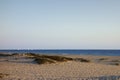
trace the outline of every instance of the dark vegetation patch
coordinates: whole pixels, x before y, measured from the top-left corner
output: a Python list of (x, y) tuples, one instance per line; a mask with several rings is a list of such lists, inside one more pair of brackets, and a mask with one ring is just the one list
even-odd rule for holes
[(110, 62), (120, 62), (120, 60), (113, 60)]
[(55, 63), (55, 61), (51, 59), (45, 58), (35, 58), (37, 59), (33, 60), (39, 64), (43, 64), (47, 63), (52, 64), (50, 63)]
[(66, 57), (53, 55), (43, 55), (31, 53), (27, 53), (26, 55), (30, 58), (36, 59), (34, 61), (38, 63), (38, 64), (51, 63), (61, 62), (72, 61), (74, 59), (72, 58)]
[(19, 53), (12, 53), (12, 56), (19, 55)]
[(7, 56), (5, 57), (10, 56), (15, 56), (20, 54), (18, 53), (0, 53), (0, 56)]
[(39, 54), (31, 53), (26, 53), (24, 54), (30, 57), (34, 57), (41, 56)]
[(74, 59), (66, 57), (60, 56), (54, 56), (42, 55), (41, 58), (48, 58), (59, 62), (70, 61)]
[(76, 58), (73, 60), (77, 61), (84, 62), (90, 62), (90, 60), (82, 58)]
[(119, 66), (120, 64), (118, 63), (111, 63), (111, 65), (114, 65)]
[(38, 64), (51, 63), (61, 62), (74, 61), (86, 62), (90, 62), (91, 61), (86, 59), (80, 58), (73, 58), (61, 56), (51, 55), (43, 55), (31, 53), (27, 53), (26, 55), (30, 58), (36, 59), (34, 61), (38, 63)]
[(100, 58), (99, 60), (103, 61), (101, 60), (107, 60), (109, 58)]
[(0, 78), (2, 78), (9, 75), (10, 74), (6, 74), (0, 73)]
[(12, 56), (12, 54), (0, 53), (0, 56), (4, 57), (8, 56)]
[[(14, 54), (0, 54), (0, 56), (12, 56), (21, 55), (25, 55), (27, 59), (28, 58), (34, 59), (35, 62), (39, 64), (40, 64), (50, 63), (48, 64), (52, 63), (61, 62), (74, 61), (86, 62), (90, 62), (91, 61), (86, 59), (80, 58), (74, 58), (61, 56), (55, 55), (46, 55), (31, 53), (25, 53), (21, 54), (17, 53), (12, 53)], [(17, 58), (14, 59), (17, 60)]]

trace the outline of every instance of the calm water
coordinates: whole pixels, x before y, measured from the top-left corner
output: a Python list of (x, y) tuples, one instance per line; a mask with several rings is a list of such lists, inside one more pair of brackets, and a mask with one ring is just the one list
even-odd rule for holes
[(49, 54), (78, 54), (91, 55), (102, 55), (115, 56), (120, 56), (120, 50), (0, 50), (0, 52), (4, 52), (17, 53), (36, 53)]

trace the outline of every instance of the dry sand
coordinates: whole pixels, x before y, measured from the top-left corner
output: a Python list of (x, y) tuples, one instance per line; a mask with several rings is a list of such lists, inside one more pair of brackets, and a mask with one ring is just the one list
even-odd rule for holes
[[(25, 58), (27, 57), (25, 56), (18, 55), (16, 56), (0, 57), (0, 73), (4, 74), (8, 74), (1, 78), (0, 79), (1, 80), (81, 80), (80, 78), (96, 77), (107, 76), (116, 76), (120, 78), (120, 65), (111, 65), (116, 62), (115, 61), (120, 64), (120, 56), (100, 56), (82, 55), (64, 55), (67, 56), (75, 58), (83, 58), (88, 59), (92, 62), (84, 63), (86, 62), (72, 61), (63, 62), (51, 64), (43, 64), (41, 65), (34, 62), (34, 59)], [(98, 60), (100, 59), (104, 58), (103, 59), (105, 60)]]

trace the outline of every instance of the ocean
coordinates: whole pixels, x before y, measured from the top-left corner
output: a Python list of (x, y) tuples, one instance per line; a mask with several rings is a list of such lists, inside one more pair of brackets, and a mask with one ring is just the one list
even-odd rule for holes
[(110, 56), (120, 56), (120, 50), (74, 50), (68, 49), (70, 50), (0, 50), (0, 52), (4, 52), (13, 53), (33, 53), (46, 54), (71, 54), (74, 55), (72, 54), (81, 55), (79, 54), (86, 55), (97, 55)]

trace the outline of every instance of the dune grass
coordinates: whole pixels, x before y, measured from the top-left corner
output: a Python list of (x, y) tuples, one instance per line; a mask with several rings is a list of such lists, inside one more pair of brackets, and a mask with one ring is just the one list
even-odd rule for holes
[(120, 60), (113, 60), (110, 62), (120, 62)]
[(0, 56), (4, 57), (11, 56), (13, 55), (9, 54), (0, 53)]
[(119, 66), (120, 64), (119, 63), (115, 63), (114, 65)]
[(47, 63), (51, 63), (62, 62), (71, 61), (73, 59), (71, 58), (61, 56), (57, 56), (51, 55), (53, 56), (48, 55), (50, 56), (46, 55), (40, 55), (35, 57), (35, 61), (37, 61), (37, 63), (42, 64)]
[(50, 63), (55, 63), (55, 61), (47, 58), (35, 58), (37, 59), (33, 60), (39, 64), (43, 64), (47, 63), (52, 64)]
[(39, 64), (50, 63), (62, 62), (71, 61), (74, 59), (72, 58), (66, 57), (53, 55), (43, 55), (31, 53), (26, 54), (29, 56), (27, 57), (30, 57), (36, 60), (33, 61), (35, 61)]
[(76, 58), (73, 60), (77, 61), (84, 62), (90, 62), (90, 60), (82, 58)]
[[(61, 56), (55, 55), (46, 55), (31, 53), (24, 53), (24, 55), (28, 58), (30, 58), (35, 59), (33, 60), (39, 64), (52, 63), (61, 62), (74, 61), (86, 62), (90, 62), (91, 61), (83, 58), (74, 58)], [(15, 53), (11, 54), (0, 54), (0, 56), (12, 56), (19, 55), (19, 53)], [(16, 58), (15, 58), (16, 60), (18, 59)]]
[(56, 56), (52, 55), (52, 56), (45, 55), (40, 56), (43, 58), (47, 58), (60, 62), (69, 61), (74, 59), (66, 57), (60, 56)]
[(119, 66), (120, 64), (118, 63), (111, 63), (111, 65), (114, 65)]
[(26, 54), (30, 57), (34, 58), (35, 60), (38, 64), (51, 63), (61, 62), (72, 61), (76, 61), (85, 62), (89, 62), (91, 61), (83, 58), (73, 58), (61, 56), (51, 55), (43, 55), (31, 53)]
[(6, 76), (8, 76), (8, 74), (6, 74), (0, 73), (0, 78), (2, 78)]
[(101, 60), (107, 60), (109, 58), (100, 58), (99, 60), (103, 61)]

